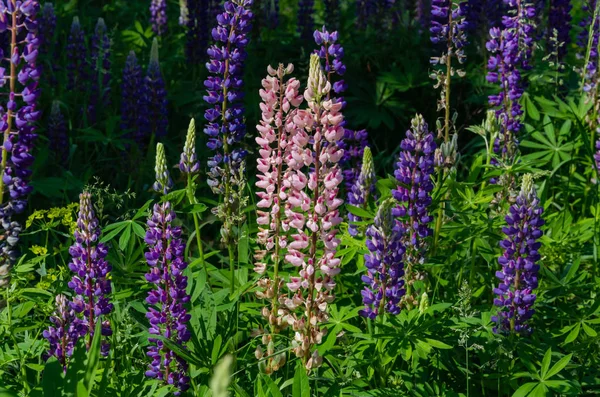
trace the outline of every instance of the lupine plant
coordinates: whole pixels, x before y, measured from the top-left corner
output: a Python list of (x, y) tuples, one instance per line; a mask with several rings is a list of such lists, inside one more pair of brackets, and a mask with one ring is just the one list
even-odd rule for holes
[(32, 189), (28, 181), (34, 159), (32, 153), (37, 135), (35, 125), (41, 115), (36, 103), (41, 93), (38, 85), (40, 74), (37, 66), (38, 46), (39, 45), (36, 15), (39, 10), (39, 4), (36, 0), (20, 3), (10, 0), (7, 6), (4, 2), (0, 2), (0, 34), (10, 34), (10, 54), (5, 54), (1, 50), (0, 85), (3, 94), (8, 100), (4, 106), (0, 108), (0, 130), (4, 136), (1, 153), (0, 186), (0, 267), (1, 270), (0, 287), (7, 286), (10, 281), (10, 270), (18, 254), (17, 245), (22, 227), (13, 217), (25, 210), (28, 196)]
[(139, 144), (145, 146), (148, 142), (153, 143), (155, 139), (163, 137), (168, 133), (167, 94), (164, 81), (160, 69), (158, 42), (155, 37), (152, 44), (149, 63), (147, 69), (143, 82), (141, 95), (139, 99), (138, 132), (136, 140)]
[(84, 91), (83, 82), (87, 77), (86, 61), (87, 57), (87, 50), (85, 40), (85, 33), (82, 28), (78, 17), (76, 15), (73, 19), (66, 47), (67, 59), (67, 72), (68, 78), (67, 85), (67, 89), (74, 90), (79, 93)]

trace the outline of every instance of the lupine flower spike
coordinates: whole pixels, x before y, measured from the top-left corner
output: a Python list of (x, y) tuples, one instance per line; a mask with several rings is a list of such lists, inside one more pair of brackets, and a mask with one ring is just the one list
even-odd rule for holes
[(223, 195), (225, 201), (213, 210), (224, 223), (221, 230), (222, 240), (229, 248), (235, 243), (234, 226), (242, 215), (239, 210), (247, 200), (244, 196), (244, 160), (246, 152), (238, 146), (246, 134), (246, 130), (243, 118), (244, 111), (242, 87), (243, 63), (246, 57), (246, 47), (249, 40), (247, 35), (250, 31), (253, 15), (250, 9), (253, 4), (252, 0), (229, 0), (224, 3), (223, 12), (217, 16), (218, 26), (212, 30), (212, 36), (215, 42), (208, 50), (210, 60), (206, 65), (210, 75), (205, 82), (207, 90), (204, 100), (211, 106), (204, 114), (208, 123), (203, 131), (209, 136), (207, 146), (215, 154), (208, 159), (208, 183), (214, 193)]
[(534, 313), (533, 307), (536, 297), (534, 290), (538, 287), (538, 276), (540, 255), (538, 251), (541, 245), (539, 240), (543, 233), (539, 228), (545, 224), (541, 217), (543, 210), (538, 199), (531, 175), (524, 175), (521, 191), (505, 218), (507, 225), (502, 230), (506, 237), (500, 244), (504, 252), (497, 260), (503, 269), (496, 272), (496, 276), (500, 281), (498, 287), (494, 289), (495, 296), (494, 305), (500, 308), (497, 316), (492, 316), (492, 321), (497, 322), (496, 332), (505, 333), (513, 332), (522, 335), (526, 335), (532, 333), (532, 328), (528, 321)]
[(161, 73), (159, 58), (158, 40), (154, 38), (151, 49), (150, 59), (142, 87), (143, 87), (140, 100), (142, 109), (139, 115), (139, 133), (136, 140), (140, 145), (144, 146), (158, 138), (166, 136), (168, 131), (168, 127), (167, 94), (164, 80)]
[[(183, 347), (190, 338), (188, 324), (190, 317), (185, 308), (190, 299), (186, 292), (187, 277), (182, 274), (188, 265), (184, 260), (185, 244), (181, 237), (181, 228), (173, 225), (176, 216), (171, 207), (171, 203), (167, 201), (160, 204), (155, 204), (152, 213), (147, 223), (148, 227), (144, 240), (150, 249), (144, 255), (150, 268), (145, 277), (148, 282), (155, 285), (154, 289), (149, 292), (146, 302), (151, 305), (146, 315), (150, 322), (150, 334), (163, 336), (175, 344)], [(188, 365), (184, 359), (180, 357), (166, 346), (163, 341), (154, 337), (150, 337), (147, 356), (152, 360), (146, 372), (147, 377), (160, 379), (168, 384), (176, 386), (181, 392), (189, 389)]]
[(392, 210), (397, 204), (394, 199), (390, 198), (381, 203), (373, 223), (367, 230), (367, 247), (370, 253), (365, 255), (365, 263), (368, 273), (361, 277), (366, 286), (362, 293), (365, 308), (360, 311), (361, 316), (374, 319), (386, 312), (395, 315), (400, 314), (400, 302), (405, 292), (404, 285), (403, 255), (405, 251), (402, 240), (404, 232), (400, 222), (393, 217)]
[(339, 186), (343, 178), (338, 163), (343, 153), (337, 146), (337, 142), (344, 136), (343, 117), (341, 113), (342, 104), (329, 98), (331, 86), (322, 70), (318, 54), (312, 54), (307, 87), (304, 94), (309, 109), (299, 110), (294, 119), (297, 130), (291, 142), (290, 153), (285, 159), (290, 171), (289, 177), (288, 204), (285, 211), (286, 221), (292, 229), (288, 251), (285, 257), (286, 262), (300, 269), (299, 276), (292, 277), (287, 285), (293, 296), (285, 302), (290, 313), (300, 309), (300, 314), (292, 313), (287, 318), (295, 333), (293, 349), (297, 357), (301, 357), (308, 371), (319, 366), (322, 360), (314, 346), (320, 344), (326, 332), (321, 325), (328, 320), (327, 307), (333, 300), (334, 278), (340, 271), (340, 259), (334, 257), (339, 243), (337, 226), (341, 221), (338, 208), (344, 203), (339, 197)]
[(111, 64), (110, 56), (111, 52), (111, 42), (108, 36), (108, 32), (104, 19), (99, 18), (97, 22), (94, 34), (92, 37), (90, 54), (91, 66), (91, 85), (90, 102), (88, 106), (88, 117), (91, 124), (95, 123), (103, 110), (107, 108), (110, 102), (110, 93), (111, 89), (110, 84), (111, 80), (111, 76), (110, 72)]
[(151, 0), (150, 7), (150, 20), (152, 27), (153, 32), (157, 35), (160, 36), (166, 33), (167, 29), (167, 7), (166, 0)]
[[(84, 327), (84, 333), (89, 336), (88, 347), (92, 340), (96, 324), (101, 321), (101, 330), (103, 337), (112, 335), (110, 324), (106, 317), (112, 311), (113, 306), (109, 299), (112, 290), (109, 278), (111, 267), (106, 260), (108, 249), (103, 243), (98, 242), (100, 238), (100, 227), (92, 204), (91, 195), (87, 192), (83, 192), (80, 196), (80, 206), (76, 229), (74, 234), (76, 242), (68, 249), (72, 259), (69, 265), (70, 270), (75, 274), (68, 285), (73, 291), (75, 295), (70, 307), (77, 313), (76, 327)], [(102, 340), (102, 351), (104, 355), (108, 355), (109, 345), (107, 341)]]
[(196, 64), (206, 59), (206, 50), (208, 46), (209, 34), (209, 24), (214, 19), (210, 19), (209, 10), (209, 0), (187, 0), (186, 17), (179, 20), (187, 29), (186, 40), (186, 56), (188, 61)]
[(37, 64), (39, 38), (37, 29), (36, 16), (40, 4), (36, 1), (17, 2), (11, 1), (7, 8), (2, 1), (0, 9), (0, 34), (5, 35), (8, 29), (13, 33), (9, 42), (12, 53), (8, 54), (4, 53), (4, 49), (0, 49), (0, 92), (6, 99), (5, 107), (0, 107), (0, 130), (3, 136), (1, 149), (2, 167), (0, 171), (0, 288), (10, 284), (10, 270), (18, 255), (17, 245), (22, 226), (13, 220), (13, 216), (24, 211), (28, 195), (32, 189), (28, 182), (31, 172), (30, 168), (34, 159), (32, 153), (36, 137), (35, 126), (42, 113), (37, 109), (37, 102), (40, 92), (38, 85), (40, 74)]
[(56, 357), (63, 367), (63, 370), (66, 371), (68, 359), (72, 354), (77, 341), (86, 334), (87, 330), (83, 323), (77, 319), (75, 312), (71, 307), (65, 295), (60, 294), (55, 297), (56, 307), (54, 315), (49, 318), (53, 325), (43, 332), (44, 338), (48, 340), (50, 347), (47, 355)]
[[(262, 119), (256, 128), (259, 134), (256, 141), (260, 148), (259, 152), (260, 156), (257, 160), (258, 178), (256, 183), (258, 199), (257, 222), (259, 226), (257, 241), (263, 248), (255, 254), (255, 270), (261, 277), (258, 283), (257, 297), (264, 300), (270, 300), (270, 306), (263, 308), (262, 314), (269, 324), (270, 332), (263, 333), (262, 346), (257, 347), (256, 358), (265, 360), (261, 362), (263, 372), (270, 373), (279, 369), (285, 362), (285, 354), (275, 355), (275, 336), (288, 325), (285, 319), (286, 312), (285, 307), (284, 281), (279, 272), (281, 268), (283, 256), (288, 244), (288, 237), (286, 232), (291, 227), (283, 214), (289, 206), (287, 192), (290, 184), (296, 183), (294, 170), (288, 170), (285, 161), (290, 154), (291, 141), (296, 131), (293, 119), (303, 98), (299, 91), (300, 83), (296, 78), (284, 79), (295, 70), (291, 63), (286, 67), (280, 64), (276, 70), (268, 66), (268, 76), (262, 80), (262, 88), (259, 93), (262, 99), (261, 108)], [(290, 247), (298, 245), (292, 241)]]
[(164, 147), (162, 143), (158, 143), (156, 147), (156, 156), (155, 167), (156, 179), (153, 185), (153, 190), (160, 194), (166, 195), (173, 188), (173, 183), (169, 173), (168, 168)]
[(45, 3), (40, 13), (38, 21), (38, 27), (40, 43), (39, 44), (41, 54), (47, 54), (54, 42), (54, 36), (56, 25), (56, 16), (53, 4), (51, 3)]
[(431, 177), (434, 171), (434, 154), (436, 147), (433, 134), (428, 130), (428, 126), (421, 115), (417, 115), (411, 122), (411, 130), (406, 131), (406, 137), (401, 143), (401, 151), (394, 175), (400, 184), (392, 193), (394, 198), (401, 204), (394, 209), (394, 215), (400, 218), (406, 232), (403, 238), (403, 243), (406, 250), (404, 258), (406, 277), (405, 276), (407, 293), (404, 299), (406, 306), (411, 307), (418, 305), (417, 299), (411, 287), (414, 282), (423, 277), (416, 271), (415, 267), (423, 263), (427, 239), (433, 232), (429, 226), (432, 218), (428, 211), (432, 201), (431, 195), (433, 184)]
[(80, 24), (78, 17), (74, 17), (72, 23), (71, 28), (66, 47), (67, 63), (66, 67), (68, 76), (67, 85), (67, 90), (74, 90), (79, 93), (83, 92), (83, 81), (87, 78), (86, 69), (86, 65), (87, 51), (85, 43), (85, 34)]
[(48, 129), (47, 133), (50, 143), (50, 147), (54, 153), (57, 159), (62, 165), (66, 165), (69, 154), (69, 140), (66, 121), (64, 116), (61, 111), (59, 102), (53, 100), (51, 112), (48, 122)]
[[(348, 194), (348, 204), (363, 208), (367, 206), (370, 198), (374, 200), (376, 178), (374, 164), (372, 154), (370, 148), (367, 146), (364, 150), (364, 154), (362, 162), (362, 167), (359, 176)], [(358, 235), (359, 229), (356, 225), (350, 224), (348, 228), (349, 233), (353, 236)], [(348, 216), (350, 222), (359, 222), (362, 220), (359, 216), (349, 213)]]
[(121, 88), (122, 93), (121, 108), (121, 128), (128, 131), (128, 136), (134, 138), (139, 138), (139, 121), (142, 112), (141, 103), (141, 97), (143, 92), (142, 87), (142, 70), (138, 62), (134, 51), (131, 51), (127, 57), (123, 71), (122, 84)]

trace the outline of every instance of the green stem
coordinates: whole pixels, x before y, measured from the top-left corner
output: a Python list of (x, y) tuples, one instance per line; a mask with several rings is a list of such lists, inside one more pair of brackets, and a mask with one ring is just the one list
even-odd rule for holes
[(235, 293), (235, 255), (234, 248), (232, 244), (228, 244), (227, 248), (228, 248), (229, 263), (230, 269), (230, 296), (233, 296)]
[[(199, 220), (198, 214), (194, 211), (192, 215), (194, 221), (199, 257), (205, 272), (208, 278), (207, 267), (205, 263), (200, 229)], [(187, 186), (188, 200), (191, 205), (198, 204), (195, 195), (195, 190), (192, 181), (192, 175), (188, 174), (187, 182)]]

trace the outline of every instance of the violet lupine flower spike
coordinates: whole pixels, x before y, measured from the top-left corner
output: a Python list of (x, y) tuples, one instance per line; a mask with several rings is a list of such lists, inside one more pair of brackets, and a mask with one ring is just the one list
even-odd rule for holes
[(169, 173), (168, 168), (164, 147), (162, 143), (158, 143), (156, 147), (156, 154), (155, 169), (156, 179), (153, 185), (153, 190), (157, 193), (165, 195), (171, 190), (173, 186), (173, 182), (171, 178)]
[(186, 57), (188, 61), (194, 64), (200, 63), (206, 59), (206, 50), (208, 46), (209, 34), (208, 24), (214, 20), (209, 18), (209, 0), (187, 0), (187, 14), (185, 20), (185, 25), (187, 29), (186, 38)]
[(52, 324), (48, 329), (43, 331), (44, 338), (47, 339), (50, 345), (48, 352), (48, 356), (55, 356), (63, 367), (63, 371), (66, 371), (69, 356), (70, 358), (74, 348), (78, 340), (85, 335), (87, 331), (85, 326), (77, 318), (75, 312), (71, 307), (65, 295), (60, 294), (55, 297), (56, 307), (54, 315), (49, 318)]
[(157, 35), (160, 36), (166, 33), (167, 29), (167, 7), (166, 0), (151, 0), (150, 7), (150, 20), (152, 27), (153, 32)]
[[(111, 336), (112, 332), (109, 321), (104, 318), (112, 311), (113, 306), (109, 299), (112, 290), (109, 278), (111, 267), (106, 260), (108, 249), (104, 244), (99, 242), (101, 229), (92, 204), (91, 195), (87, 192), (83, 192), (80, 196), (80, 206), (76, 229), (74, 233), (75, 241), (69, 250), (72, 259), (68, 266), (75, 275), (67, 285), (76, 293), (70, 306), (78, 316), (75, 327), (83, 327), (85, 332), (89, 336), (88, 347), (92, 340), (96, 324), (101, 321), (101, 328), (102, 336)], [(104, 339), (101, 350), (104, 355), (108, 355), (109, 343)]]
[[(187, 278), (183, 274), (188, 265), (184, 260), (185, 244), (181, 236), (181, 228), (173, 225), (176, 216), (169, 201), (159, 204), (155, 204), (152, 213), (147, 222), (148, 228), (144, 239), (150, 250), (144, 254), (150, 268), (145, 277), (148, 282), (155, 285), (154, 289), (149, 292), (146, 302), (151, 305), (146, 315), (150, 322), (150, 334), (159, 335), (184, 348), (191, 335), (188, 329), (188, 323), (191, 317), (184, 308), (191, 298), (186, 294)], [(152, 360), (145, 374), (149, 377), (162, 380), (166, 383), (175, 386), (182, 392), (189, 388), (188, 365), (185, 360), (167, 347), (163, 341), (154, 337), (150, 337), (147, 355)]]
[(44, 3), (39, 16), (38, 22), (39, 40), (40, 40), (39, 44), (40, 52), (43, 54), (47, 54), (54, 42), (54, 36), (56, 25), (56, 16), (53, 4), (51, 3)]
[(547, 39), (551, 45), (550, 51), (556, 54), (556, 62), (558, 63), (562, 62), (567, 54), (568, 46), (570, 43), (571, 19), (572, 19), (570, 14), (572, 7), (570, 0), (550, 0), (550, 8), (548, 16), (548, 26)]
[(455, 74), (461, 77), (465, 74), (464, 70), (454, 68), (453, 63), (454, 58), (461, 66), (466, 60), (464, 49), (467, 43), (466, 32), (467, 23), (465, 18), (466, 12), (466, 2), (457, 0), (432, 0), (431, 12), (432, 16), (430, 30), (432, 43), (444, 48), (440, 56), (431, 57), (430, 62), (434, 67), (434, 71), (429, 76), (436, 81), (435, 88), (441, 88), (437, 109), (444, 112), (444, 126), (438, 130), (438, 138), (444, 137), (444, 142), (450, 141), (450, 131), (454, 129), (452, 125), (450, 110), (451, 79)]
[[(320, 344), (326, 332), (320, 326), (328, 320), (327, 305), (333, 301), (334, 278), (340, 271), (340, 259), (335, 257), (339, 243), (337, 227), (341, 221), (338, 208), (344, 203), (339, 197), (339, 186), (343, 179), (338, 163), (343, 153), (336, 144), (344, 135), (342, 104), (331, 99), (327, 99), (331, 86), (323, 72), (318, 54), (311, 54), (308, 83), (304, 95), (309, 109), (298, 110), (293, 119), (297, 130), (291, 140), (290, 153), (285, 159), (289, 172), (286, 183), (288, 200), (285, 211), (286, 223), (293, 229), (285, 258), (287, 263), (300, 268), (299, 276), (291, 277), (287, 286), (294, 296), (285, 302), (290, 314), (287, 319), (295, 332), (293, 349), (297, 357), (301, 357), (308, 370), (319, 366), (322, 360), (314, 346)], [(293, 313), (301, 309), (299, 314)]]
[(18, 254), (16, 247), (21, 230), (20, 224), (12, 219), (14, 215), (24, 212), (28, 195), (33, 188), (27, 183), (31, 172), (30, 168), (34, 159), (31, 153), (37, 136), (35, 132), (35, 124), (42, 114), (37, 108), (37, 102), (40, 92), (38, 87), (40, 75), (37, 65), (38, 47), (39, 41), (37, 29), (36, 15), (39, 9), (39, 2), (30, 0), (22, 2), (9, 0), (7, 5), (5, 1), (0, 2), (0, 34), (10, 33), (10, 54), (5, 54), (0, 48), (0, 92), (7, 102), (0, 107), (0, 130), (3, 136), (3, 142), (1, 148), (0, 189), (0, 287), (8, 286), (10, 279), (10, 270)]
[(348, 197), (360, 174), (361, 170), (361, 166), (365, 148), (368, 146), (368, 132), (365, 130), (360, 130), (356, 131), (348, 129), (345, 129), (345, 134), (343, 139), (338, 144), (339, 148), (344, 150), (344, 155), (340, 161), (340, 165), (343, 170), (345, 188), (348, 195)]
[(298, 13), (297, 17), (298, 23), (298, 32), (302, 40), (306, 41), (310, 40), (314, 27), (314, 0), (298, 0)]
[(207, 50), (211, 60), (206, 65), (210, 75), (205, 82), (207, 93), (203, 98), (211, 107), (205, 111), (205, 117), (208, 123), (203, 131), (209, 136), (207, 146), (215, 154), (208, 159), (208, 183), (214, 193), (223, 195), (225, 201), (213, 210), (223, 222), (221, 233), (223, 242), (232, 249), (235, 242), (233, 227), (242, 217), (240, 211), (247, 199), (244, 195), (244, 173), (246, 152), (238, 146), (245, 136), (246, 130), (244, 122), (243, 95), (242, 88), (243, 64), (247, 54), (246, 49), (253, 15), (250, 10), (253, 0), (229, 0), (224, 3), (223, 12), (217, 16), (218, 26), (211, 31), (215, 43)]
[(141, 67), (138, 63), (137, 58), (134, 51), (130, 51), (125, 64), (123, 71), (121, 90), (122, 91), (121, 108), (121, 129), (128, 131), (128, 137), (137, 138), (139, 134), (139, 121), (142, 111), (141, 106), (141, 97), (143, 92), (142, 87), (142, 71)]
[(493, 290), (495, 294), (494, 305), (500, 308), (498, 315), (491, 318), (496, 324), (495, 332), (506, 333), (513, 332), (524, 336), (532, 332), (532, 328), (528, 323), (534, 312), (533, 306), (536, 299), (534, 291), (538, 285), (538, 276), (540, 255), (538, 251), (541, 245), (539, 240), (543, 233), (539, 228), (545, 224), (541, 216), (543, 211), (536, 193), (531, 175), (524, 175), (521, 191), (505, 218), (508, 225), (502, 229), (506, 238), (499, 243), (504, 252), (497, 260), (503, 269), (496, 272), (496, 276), (500, 281), (499, 286)]
[(57, 101), (53, 101), (51, 112), (48, 122), (47, 134), (50, 142), (50, 146), (59, 163), (65, 166), (67, 162), (69, 154), (69, 140), (66, 121), (64, 116), (60, 108), (60, 103)]
[(141, 105), (141, 111), (139, 115), (139, 132), (136, 140), (142, 147), (158, 138), (166, 136), (168, 131), (168, 123), (167, 94), (164, 80), (162, 76), (159, 61), (158, 40), (154, 38), (151, 49), (150, 59), (142, 87), (142, 94), (140, 99)]
[(434, 186), (431, 177), (434, 171), (434, 154), (436, 147), (433, 134), (428, 130), (428, 126), (421, 115), (416, 115), (411, 124), (411, 130), (406, 131), (406, 137), (401, 143), (401, 151), (394, 175), (400, 184), (392, 193), (393, 197), (401, 204), (394, 211), (394, 215), (399, 217), (406, 232), (403, 238), (403, 243), (406, 250), (404, 258), (406, 275), (405, 279), (407, 292), (404, 298), (404, 304), (409, 307), (419, 305), (412, 291), (412, 283), (423, 277), (416, 271), (415, 267), (423, 263), (427, 243), (426, 239), (433, 233), (429, 225), (433, 217), (429, 214), (429, 207), (432, 201), (431, 194)]
[(279, 0), (264, 0), (264, 12), (268, 28), (274, 29), (279, 26)]
[(393, 207), (397, 205), (395, 199), (389, 198), (381, 204), (373, 223), (367, 230), (367, 247), (370, 253), (365, 255), (365, 263), (368, 273), (362, 276), (362, 280), (366, 285), (362, 293), (365, 308), (359, 312), (364, 317), (375, 319), (386, 312), (395, 315), (400, 313), (400, 302), (405, 293), (404, 284), (403, 256), (405, 251), (402, 240), (404, 231), (400, 222), (395, 219), (392, 213)]
[[(348, 194), (347, 203), (356, 207), (365, 208), (368, 204), (370, 198), (374, 199), (376, 179), (374, 164), (372, 154), (369, 147), (365, 147), (362, 162), (361, 172)], [(350, 224), (348, 228), (349, 234), (356, 237), (359, 233), (359, 229), (356, 225)], [(359, 216), (349, 213), (348, 216), (350, 222), (359, 222), (362, 220)]]
[[(256, 242), (263, 248), (255, 254), (255, 270), (261, 277), (258, 282), (257, 298), (271, 301), (269, 306), (263, 308), (262, 315), (268, 322), (271, 331), (263, 333), (262, 344), (256, 351), (256, 357), (261, 361), (262, 369), (266, 374), (276, 371), (285, 363), (286, 353), (275, 355), (275, 336), (289, 324), (285, 321), (286, 307), (280, 303), (285, 302), (284, 281), (279, 272), (288, 242), (287, 231), (290, 227), (283, 213), (289, 205), (286, 192), (293, 181), (294, 172), (287, 169), (285, 160), (289, 155), (289, 149), (296, 129), (293, 119), (304, 97), (299, 93), (300, 83), (296, 78), (284, 79), (295, 70), (291, 63), (285, 68), (281, 63), (276, 70), (268, 66), (268, 76), (262, 80), (262, 88), (259, 93), (262, 99), (260, 107), (262, 118), (257, 128), (259, 136), (255, 139), (260, 148), (257, 163), (258, 174), (256, 183), (258, 200), (257, 207), (257, 222), (259, 229)], [(298, 245), (292, 241), (291, 246)]]
[(87, 50), (85, 42), (85, 33), (80, 24), (78, 17), (74, 17), (72, 23), (71, 28), (66, 47), (67, 62), (67, 66), (66, 66), (68, 78), (67, 85), (67, 90), (81, 93), (84, 91), (84, 87), (83, 83), (87, 77), (86, 68)]
[(91, 63), (91, 83), (90, 102), (88, 106), (88, 120), (90, 124), (94, 124), (102, 113), (110, 104), (111, 78), (110, 70), (111, 66), (110, 53), (111, 55), (111, 44), (106, 25), (103, 18), (99, 18), (93, 35), (91, 41), (90, 59)]

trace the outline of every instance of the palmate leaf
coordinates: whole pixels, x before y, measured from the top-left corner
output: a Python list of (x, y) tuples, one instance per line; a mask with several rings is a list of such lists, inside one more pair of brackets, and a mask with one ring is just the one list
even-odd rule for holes
[(551, 163), (552, 167), (556, 169), (561, 166), (572, 158), (571, 154), (577, 143), (568, 141), (572, 124), (571, 120), (565, 120), (562, 125), (558, 134), (556, 132), (552, 120), (546, 114), (543, 119), (543, 132), (535, 130), (530, 126), (525, 127), (531, 131), (530, 139), (520, 143), (521, 147), (535, 149), (532, 153), (527, 154), (523, 156), (523, 160), (534, 160), (542, 163), (537, 166), (545, 165)]

